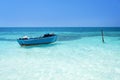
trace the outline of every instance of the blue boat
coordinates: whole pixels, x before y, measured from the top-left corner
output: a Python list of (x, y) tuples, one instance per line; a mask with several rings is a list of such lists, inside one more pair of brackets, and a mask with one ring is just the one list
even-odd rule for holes
[(36, 45), (41, 44), (46, 44), (55, 42), (57, 39), (57, 35), (55, 34), (44, 34), (44, 36), (40, 37), (30, 38), (26, 36), (25, 36), (22, 38), (17, 39), (17, 42), (22, 46)]

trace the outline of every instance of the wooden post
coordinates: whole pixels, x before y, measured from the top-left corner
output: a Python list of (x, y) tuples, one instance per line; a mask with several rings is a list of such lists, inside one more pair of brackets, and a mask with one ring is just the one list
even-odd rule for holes
[(102, 40), (103, 44), (104, 42), (104, 35), (103, 30), (101, 30)]

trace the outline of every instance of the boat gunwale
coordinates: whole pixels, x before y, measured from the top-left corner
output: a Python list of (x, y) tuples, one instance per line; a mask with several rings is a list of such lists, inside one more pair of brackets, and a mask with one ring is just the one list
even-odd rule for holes
[(57, 35), (52, 35), (54, 36), (42, 37), (38, 37), (25, 39), (20, 39), (20, 38), (16, 40), (36, 40), (48, 38), (55, 37), (56, 36), (57, 38)]

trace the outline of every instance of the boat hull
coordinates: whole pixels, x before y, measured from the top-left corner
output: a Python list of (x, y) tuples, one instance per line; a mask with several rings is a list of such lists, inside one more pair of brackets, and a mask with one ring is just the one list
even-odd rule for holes
[(17, 39), (18, 43), (22, 46), (36, 45), (41, 44), (46, 44), (55, 42), (57, 40), (57, 36), (55, 35), (56, 36), (44, 37), (36, 38), (24, 39), (26, 40)]

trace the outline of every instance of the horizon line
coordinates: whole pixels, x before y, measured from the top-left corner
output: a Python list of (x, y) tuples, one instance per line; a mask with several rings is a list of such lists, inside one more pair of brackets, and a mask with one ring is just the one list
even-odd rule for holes
[(60, 27), (77, 27), (75, 28), (80, 27), (120, 27), (120, 26), (0, 26), (0, 28), (9, 27), (14, 27), (12, 28), (16, 27), (20, 28), (29, 27), (57, 27), (55, 28)]

